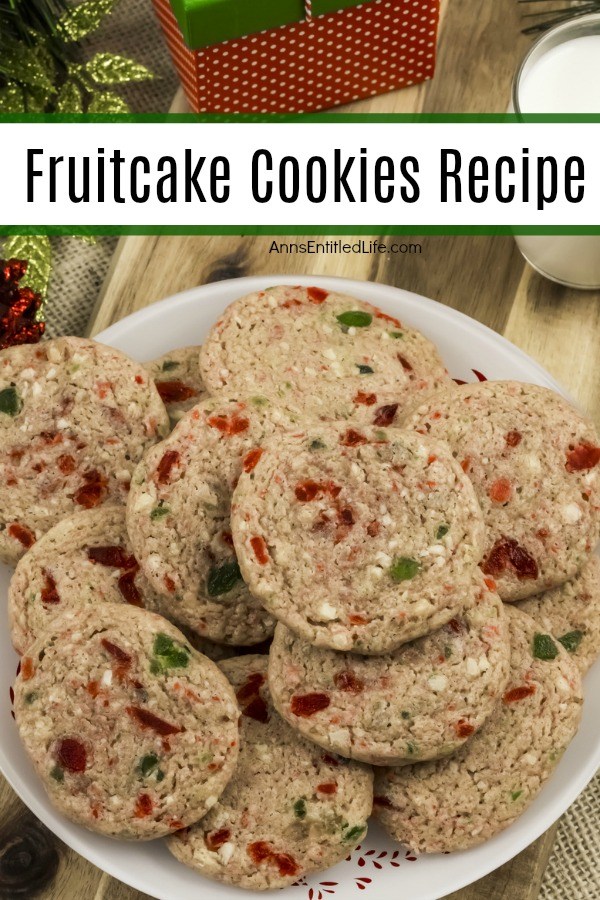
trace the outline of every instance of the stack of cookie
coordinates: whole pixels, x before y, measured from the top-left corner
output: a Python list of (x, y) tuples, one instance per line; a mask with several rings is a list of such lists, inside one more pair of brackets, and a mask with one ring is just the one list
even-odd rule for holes
[(600, 533), (600, 442), (593, 426), (550, 390), (505, 381), (456, 386), (429, 340), (367, 303), (317, 288), (276, 287), (232, 303), (202, 346), (175, 351), (143, 368), (108, 348), (71, 338), (0, 353), (0, 415), (3, 479), (0, 489), (0, 553), (17, 567), (8, 597), (13, 641), (23, 658), (15, 693), (15, 713), (22, 737), (54, 803), (76, 822), (119, 838), (145, 839), (175, 832), (168, 843), (175, 856), (209, 877), (251, 889), (282, 887), (344, 858), (363, 838), (372, 808), (391, 836), (415, 850), (434, 852), (468, 848), (490, 837), (515, 819), (536, 796), (578, 728), (582, 700), (580, 675), (600, 651), (600, 563), (592, 554)]

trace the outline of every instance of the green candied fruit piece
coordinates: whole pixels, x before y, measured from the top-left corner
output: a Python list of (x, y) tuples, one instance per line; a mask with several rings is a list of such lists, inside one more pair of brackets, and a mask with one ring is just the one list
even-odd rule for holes
[(230, 592), (238, 581), (242, 580), (241, 572), (236, 558), (219, 566), (213, 566), (209, 572), (207, 582), (207, 594), (212, 597), (221, 595)]
[(370, 366), (369, 365), (357, 364), (357, 367), (361, 375), (368, 374), (372, 374), (374, 373), (374, 369)]
[(406, 720), (411, 718), (411, 715), (409, 711), (404, 710), (404, 711), (401, 712), (401, 717)]
[(452, 655), (452, 647), (449, 645), (445, 645), (444, 648), (444, 655), (445, 659), (449, 659)]
[(580, 630), (575, 630), (564, 634), (557, 639), (567, 651), (572, 654), (577, 651), (584, 636), (584, 632)]
[(159, 760), (156, 754), (150, 753), (141, 758), (138, 768), (143, 777), (148, 777), (155, 770), (158, 765)]
[(156, 778), (157, 782), (161, 782), (163, 781), (165, 777), (165, 773), (160, 769), (159, 769), (156, 774)]
[(179, 367), (180, 363), (177, 361), (169, 359), (170, 360), (165, 360), (162, 364), (162, 371), (166, 372), (171, 371)]
[(11, 386), (0, 391), (0, 412), (10, 416), (15, 417), (20, 411), (22, 407), (22, 401), (15, 387)]
[(158, 506), (152, 509), (150, 516), (151, 520), (156, 520), (166, 517), (170, 512), (170, 508), (164, 505), (163, 506), (163, 501), (160, 501)]
[(371, 324), (373, 319), (372, 315), (360, 310), (354, 311), (346, 311), (336, 316), (337, 321), (343, 326), (348, 327), (367, 327)]
[(306, 816), (306, 803), (305, 799), (301, 798), (296, 801), (293, 805), (294, 814), (297, 818), (302, 819)]
[(512, 801), (516, 801), (523, 793), (523, 791), (522, 790), (519, 790), (511, 792), (511, 799)]
[(24, 699), (25, 703), (29, 705), (33, 704), (37, 697), (38, 696), (36, 692), (30, 692), (25, 695)]
[(64, 783), (64, 773), (63, 769), (59, 766), (55, 766), (50, 770), (50, 775), (52, 779), (59, 783)]
[(310, 443), (309, 448), (310, 451), (314, 451), (327, 448), (325, 444), (321, 439), (315, 439)]
[(547, 634), (535, 633), (533, 640), (533, 656), (538, 659), (549, 661), (554, 659), (559, 655), (559, 650), (551, 636)]
[(386, 432), (382, 430), (379, 430), (375, 432), (375, 436), (379, 442), (385, 442), (385, 443), (389, 442), (389, 438)]
[(404, 336), (403, 332), (395, 331), (390, 331), (389, 333), (392, 338), (397, 339), (403, 339)]
[(159, 674), (166, 671), (171, 668), (183, 668), (188, 666), (191, 651), (186, 647), (176, 642), (167, 635), (163, 633), (158, 633), (155, 638), (153, 648), (154, 657), (151, 662), (150, 668), (151, 674)]
[(400, 582), (413, 579), (419, 573), (422, 567), (418, 561), (412, 558), (406, 557), (396, 557), (393, 562), (389, 570), (390, 577), (396, 582)]
[(436, 533), (436, 539), (440, 540), (450, 531), (450, 526), (446, 524), (442, 524), (438, 526)]
[(352, 842), (357, 841), (365, 834), (366, 830), (366, 825), (362, 826), (358, 825), (350, 828), (343, 833), (342, 838), (344, 842)]
[(418, 748), (416, 744), (412, 742), (407, 742), (407, 751), (409, 755), (418, 755)]
[(251, 402), (254, 406), (258, 408), (262, 408), (269, 405), (269, 400), (263, 396), (258, 395), (251, 398)]

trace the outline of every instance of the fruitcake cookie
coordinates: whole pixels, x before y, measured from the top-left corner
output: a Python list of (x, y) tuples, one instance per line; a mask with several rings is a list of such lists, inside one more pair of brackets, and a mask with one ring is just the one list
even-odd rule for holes
[(563, 648), (548, 635), (539, 633), (539, 626), (527, 615), (518, 609), (508, 607), (511, 637), (511, 658), (509, 682), (495, 713), (484, 727), (451, 758), (416, 765), (378, 770), (375, 784), (375, 811), (387, 832), (396, 840), (419, 852), (445, 852), (465, 849), (484, 842), (512, 823), (531, 803), (549, 777), (577, 730), (581, 714), (582, 699), (580, 674), (574, 662)]
[(0, 352), (0, 560), (13, 565), (33, 543), (61, 519), (78, 510), (96, 507), (104, 503), (125, 502), (132, 472), (146, 448), (169, 432), (169, 420), (162, 401), (143, 367), (112, 348), (81, 338), (67, 337), (37, 344), (13, 347)]
[(177, 859), (210, 878), (245, 889), (262, 890), (286, 887), (311, 872), (323, 870), (343, 860), (365, 836), (372, 807), (372, 772), (367, 767), (332, 756), (298, 735), (278, 715), (272, 705), (267, 686), (267, 657), (247, 656), (223, 662), (221, 667), (233, 685), (241, 708), (239, 762), (231, 782), (217, 803), (202, 821), (170, 838), (167, 845)]
[(57, 616), (69, 609), (92, 607), (104, 602), (125, 603), (159, 612), (159, 599), (141, 573), (128, 539), (125, 522), (125, 506), (105, 506), (76, 513), (61, 521), (40, 538), (19, 562), (10, 582), (8, 597), (8, 610), (12, 642), (17, 652), (22, 654)]
[(251, 595), (242, 579), (232, 541), (230, 525), (231, 494), (243, 469), (250, 473), (260, 457), (264, 440), (278, 429), (292, 424), (285, 412), (257, 397), (245, 403), (212, 398), (205, 400), (185, 415), (167, 439), (147, 453), (133, 476), (127, 511), (127, 524), (134, 551), (149, 582), (163, 598), (163, 609), (169, 616), (189, 626), (201, 636), (225, 643), (249, 645), (262, 641), (273, 633), (273, 619)]
[(242, 473), (232, 504), (232, 530), (242, 574), (253, 594), (275, 616), (297, 634), (316, 646), (369, 654), (386, 653), (445, 624), (473, 601), (472, 580), (483, 546), (483, 521), (472, 486), (446, 445), (410, 432), (366, 426), (358, 430), (345, 424), (312, 424), (303, 432), (285, 435), (269, 442), (252, 473)]
[(302, 735), (328, 750), (374, 765), (399, 765), (446, 756), (454, 752), (483, 725), (492, 712), (507, 683), (510, 652), (507, 616), (498, 595), (487, 590), (482, 575), (475, 584), (479, 601), (437, 631), (386, 655), (369, 657), (312, 647), (281, 625), (277, 626), (269, 660), (269, 686), (277, 711)]
[(186, 412), (203, 399), (207, 394), (202, 377), (200, 373), (199, 360), (200, 346), (192, 346), (173, 350), (156, 359), (145, 364), (146, 369), (154, 381), (159, 394), (166, 407), (173, 427)]
[(584, 674), (600, 655), (600, 558), (595, 554), (576, 576), (565, 584), (519, 603), (519, 607), (534, 618), (544, 629), (554, 635), (572, 656)]
[(147, 840), (168, 834), (200, 819), (216, 802), (234, 772), (238, 753), (238, 708), (230, 685), (215, 664), (189, 647), (183, 635), (167, 621), (148, 611), (111, 604), (100, 604), (94, 608), (71, 611), (54, 620), (22, 660), (15, 686), (14, 710), (19, 734), (53, 804), (68, 818), (94, 831), (125, 839)]
[(474, 485), (486, 521), (486, 544), (482, 570), (497, 581), (499, 595), (506, 601), (522, 599), (563, 583), (576, 574), (591, 554), (600, 536), (600, 440), (591, 421), (584, 418), (559, 395), (543, 387), (515, 382), (493, 382), (489, 381), (441, 391), (425, 400), (407, 420), (405, 426), (449, 443), (456, 457)]
[(231, 304), (212, 329), (201, 351), (200, 366), (207, 389), (214, 394), (245, 395), (261, 392), (317, 418), (349, 419), (381, 425), (392, 425), (396, 411), (417, 393), (450, 382), (446, 369), (434, 345), (421, 334), (373, 306), (355, 298), (314, 287), (279, 286), (248, 295)]

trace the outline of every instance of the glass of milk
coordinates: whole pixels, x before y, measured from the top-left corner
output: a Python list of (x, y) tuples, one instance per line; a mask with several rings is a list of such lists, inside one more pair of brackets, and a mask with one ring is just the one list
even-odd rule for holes
[[(600, 113), (600, 13), (592, 13), (567, 21), (547, 31), (532, 47), (524, 59), (513, 80), (512, 107), (516, 113)], [(539, 235), (535, 236), (517, 235), (516, 241), (525, 259), (541, 274), (561, 284), (580, 289), (600, 289), (600, 236)]]

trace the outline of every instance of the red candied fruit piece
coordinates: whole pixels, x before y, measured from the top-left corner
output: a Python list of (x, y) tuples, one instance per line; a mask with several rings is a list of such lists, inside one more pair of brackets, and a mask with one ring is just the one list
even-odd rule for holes
[(376, 806), (387, 809), (395, 809), (395, 808), (391, 801), (386, 797), (382, 795), (376, 795), (373, 799), (373, 805)]
[(333, 679), (335, 685), (340, 691), (358, 694), (364, 690), (365, 685), (364, 681), (356, 676), (351, 670), (345, 670), (336, 674)]
[(352, 429), (348, 429), (340, 438), (340, 443), (344, 446), (355, 446), (362, 445), (367, 443), (367, 438), (356, 430)]
[(250, 423), (248, 419), (235, 414), (229, 417), (222, 415), (217, 415), (211, 416), (208, 420), (209, 426), (215, 428), (224, 434), (229, 436), (241, 433), (248, 429)]
[(225, 843), (228, 841), (231, 835), (231, 831), (227, 828), (223, 828), (218, 830), (207, 833), (204, 837), (207, 848), (211, 851), (215, 851)]
[(270, 719), (267, 705), (264, 699), (259, 694), (253, 698), (242, 708), (242, 712), (246, 717), (251, 718), (265, 725)]
[(495, 543), (481, 566), (483, 573), (495, 577), (501, 576), (508, 569), (512, 569), (519, 579), (531, 578), (536, 579), (539, 573), (537, 562), (515, 539), (500, 538)]
[(368, 624), (370, 619), (360, 614), (349, 614), (348, 619), (351, 624), (359, 626)]
[(293, 714), (299, 717), (307, 718), (329, 707), (331, 700), (326, 694), (314, 692), (303, 695), (294, 695), (291, 700), (291, 710)]
[(321, 485), (313, 480), (308, 480), (297, 485), (295, 489), (295, 497), (301, 502), (310, 502), (315, 499), (321, 490)]
[(73, 456), (68, 454), (64, 454), (59, 456), (57, 462), (59, 468), (61, 472), (66, 475), (73, 473), (76, 467), (76, 462)]
[(179, 462), (180, 456), (179, 451), (169, 450), (162, 457), (157, 467), (157, 482), (160, 484), (166, 484), (170, 479), (171, 472), (174, 466)]
[(142, 727), (153, 731), (161, 736), (167, 736), (180, 733), (185, 729), (165, 721), (147, 710), (136, 706), (126, 707), (126, 713)]
[(322, 289), (315, 287), (309, 287), (307, 290), (307, 294), (309, 299), (312, 303), (319, 304), (323, 303), (326, 299), (328, 295), (328, 292)]
[(44, 570), (44, 584), (41, 591), (41, 599), (44, 604), (53, 605), (60, 603), (60, 597), (57, 590), (56, 582), (52, 575), (46, 570)]
[(90, 547), (87, 551), (88, 558), (91, 562), (110, 567), (122, 569), (131, 569), (137, 567), (137, 562), (134, 556), (126, 553), (122, 547), (114, 546), (102, 546), (98, 547)]
[(402, 323), (396, 318), (392, 316), (387, 314), (380, 310), (378, 310), (375, 314), (377, 318), (381, 319), (385, 321), (389, 322), (398, 328), (403, 328)]
[(8, 534), (20, 543), (28, 550), (36, 541), (35, 534), (28, 528), (18, 523), (12, 523), (8, 528)]
[(515, 447), (519, 445), (522, 439), (522, 434), (516, 430), (512, 430), (507, 433), (505, 437), (506, 444), (511, 447)]
[(136, 568), (122, 574), (118, 580), (118, 589), (126, 603), (139, 608), (144, 608), (143, 598), (135, 583), (135, 579), (138, 571), (137, 565)]
[(391, 404), (389, 405), (385, 405), (379, 408), (376, 412), (373, 422), (374, 425), (382, 427), (385, 426), (389, 426), (393, 423), (399, 404)]
[(18, 673), (23, 681), (27, 681), (31, 679), (35, 673), (32, 657), (23, 657), (20, 664), (20, 668)]
[(317, 785), (317, 791), (323, 794), (328, 795), (332, 795), (337, 793), (338, 787), (337, 783), (333, 782), (328, 783), (324, 783)]
[(257, 866), (262, 862), (267, 862), (277, 866), (280, 876), (295, 876), (300, 872), (300, 868), (292, 856), (288, 854), (275, 852), (267, 842), (263, 841), (258, 841), (248, 845), (247, 852), (250, 857)]
[(596, 466), (600, 460), (600, 447), (596, 447), (588, 443), (582, 443), (569, 450), (567, 454), (567, 461), (565, 465), (566, 470), (571, 473), (590, 469)]
[(132, 656), (115, 644), (107, 639), (103, 638), (101, 642), (104, 649), (116, 660), (121, 664), (129, 666), (132, 661)]
[(455, 730), (459, 738), (467, 738), (471, 736), (475, 731), (475, 727), (463, 719), (460, 719), (455, 725)]
[(265, 681), (265, 677), (260, 673), (254, 673), (248, 677), (245, 684), (240, 687), (236, 693), (236, 697), (242, 710), (242, 714), (264, 724), (269, 721), (269, 714), (267, 705), (260, 693), (260, 688)]
[(405, 371), (413, 371), (413, 367), (410, 363), (405, 357), (398, 353), (397, 357), (402, 366)]
[(163, 578), (163, 583), (164, 581), (165, 586), (170, 593), (174, 593), (176, 589), (176, 585), (173, 579), (166, 573)]
[(107, 489), (107, 480), (101, 473), (95, 470), (84, 473), (83, 477), (85, 484), (76, 491), (73, 498), (76, 503), (87, 509), (94, 508), (101, 504), (106, 495)]
[(329, 765), (337, 768), (340, 764), (339, 760), (330, 754), (324, 753), (321, 757), (322, 761)]
[(536, 692), (536, 686), (532, 684), (528, 685), (525, 685), (508, 690), (503, 696), (503, 702), (507, 704), (520, 701), (532, 695)]
[(377, 401), (377, 395), (374, 393), (369, 393), (361, 391), (358, 391), (353, 400), (354, 403), (369, 406), (374, 405)]
[(250, 472), (255, 468), (258, 463), (264, 452), (262, 448), (256, 448), (248, 452), (244, 458), (243, 463), (243, 468), (246, 473)]
[(446, 627), (454, 633), (459, 634), (463, 633), (466, 629), (464, 623), (458, 619), (454, 618), (448, 622)]
[(374, 537), (378, 535), (380, 531), (380, 523), (376, 521), (373, 521), (367, 525), (367, 532), (370, 537)]
[(248, 678), (245, 684), (238, 689), (236, 696), (239, 702), (243, 702), (256, 695), (259, 689), (265, 683), (265, 676), (260, 673), (253, 673)]
[(264, 565), (268, 563), (269, 559), (266, 543), (261, 536), (251, 537), (250, 544), (257, 560), (260, 565)]
[(179, 380), (173, 380), (169, 381), (155, 382), (159, 395), (164, 403), (182, 402), (197, 396), (198, 392), (192, 387)]
[(137, 798), (134, 813), (135, 818), (142, 818), (150, 816), (152, 814), (154, 807), (153, 801), (149, 795), (145, 793), (141, 793)]
[(512, 494), (512, 485), (509, 479), (502, 477), (495, 480), (491, 485), (489, 491), (490, 500), (499, 503), (505, 503), (509, 501)]
[(338, 520), (341, 525), (350, 526), (354, 525), (354, 517), (352, 509), (348, 507), (345, 507), (338, 510)]
[(84, 772), (87, 766), (87, 752), (85, 747), (82, 742), (74, 738), (64, 738), (58, 744), (56, 750), (56, 759), (60, 767), (74, 774)]

